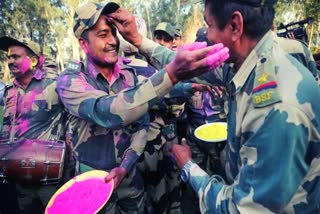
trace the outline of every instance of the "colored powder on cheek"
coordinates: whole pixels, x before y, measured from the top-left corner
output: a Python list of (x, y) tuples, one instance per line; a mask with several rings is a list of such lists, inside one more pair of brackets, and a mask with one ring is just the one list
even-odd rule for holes
[(94, 178), (96, 179), (91, 179), (75, 182), (71, 187), (64, 191), (59, 194), (55, 199), (51, 207), (47, 208), (48, 214), (55, 214), (62, 213), (75, 214), (88, 214), (95, 213), (107, 199), (109, 194), (112, 190), (112, 185), (109, 183), (105, 183), (103, 179), (98, 179)]
[(31, 60), (27, 57), (25, 57), (23, 61), (19, 66), (19, 70), (23, 73), (24, 73), (30, 69), (31, 67)]

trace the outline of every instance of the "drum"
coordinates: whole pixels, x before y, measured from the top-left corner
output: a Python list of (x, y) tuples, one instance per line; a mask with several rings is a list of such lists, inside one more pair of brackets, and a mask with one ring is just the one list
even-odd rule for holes
[(7, 179), (26, 184), (51, 184), (58, 183), (62, 176), (64, 160), (66, 148), (64, 141), (52, 141), (36, 140), (24, 139), (26, 140), (17, 141), (13, 143), (5, 142), (0, 142), (0, 178), (4, 181)]

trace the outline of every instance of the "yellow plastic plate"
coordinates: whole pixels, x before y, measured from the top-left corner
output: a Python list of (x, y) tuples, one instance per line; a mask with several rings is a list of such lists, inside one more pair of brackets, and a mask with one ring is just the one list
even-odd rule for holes
[(225, 122), (212, 122), (214, 123), (210, 123), (199, 126), (194, 132), (195, 136), (200, 140), (208, 142), (219, 142), (223, 141), (227, 139), (227, 123)]
[(108, 172), (100, 170), (95, 170), (86, 172), (75, 177), (70, 180), (57, 190), (57, 192), (53, 195), (48, 204), (45, 211), (45, 214), (59, 214), (63, 213), (74, 214), (88, 214), (97, 213), (107, 202), (112, 194), (114, 185), (113, 181), (106, 183), (104, 179)]

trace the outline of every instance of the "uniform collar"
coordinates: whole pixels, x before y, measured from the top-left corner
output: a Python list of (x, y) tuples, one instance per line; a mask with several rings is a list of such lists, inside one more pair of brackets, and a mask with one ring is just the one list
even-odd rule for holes
[(236, 93), (240, 92), (240, 91), (245, 84), (250, 75), (257, 64), (257, 63), (259, 59), (265, 52), (270, 50), (273, 47), (274, 43), (274, 36), (271, 30), (270, 32), (269, 30), (257, 44), (253, 50), (252, 50), (243, 63), (240, 68), (236, 73), (232, 80), (235, 86), (236, 92)]
[[(90, 76), (97, 80), (98, 80), (99, 76), (105, 79), (95, 66), (88, 60), (86, 60), (85, 64), (84, 62), (85, 68), (85, 72)], [(114, 82), (121, 77), (125, 78), (125, 75), (123, 75), (123, 71), (125, 68), (126, 67), (119, 65), (121, 64), (115, 63), (112, 78), (110, 84), (109, 82), (110, 87)]]
[[(37, 68), (32, 78), (32, 79), (41, 80), (44, 76), (44, 72), (38, 68)], [(21, 88), (21, 84), (15, 79), (14, 78), (13, 84), (17, 86), (20, 86)]]

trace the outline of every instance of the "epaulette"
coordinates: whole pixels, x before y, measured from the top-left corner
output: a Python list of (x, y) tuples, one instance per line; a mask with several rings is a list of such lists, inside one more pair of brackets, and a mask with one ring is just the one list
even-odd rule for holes
[(65, 70), (68, 71), (80, 71), (82, 66), (82, 63), (80, 61), (74, 60), (68, 60), (68, 62), (67, 62)]
[(263, 57), (257, 65), (255, 75), (254, 85), (252, 90), (253, 104), (256, 107), (264, 107), (281, 101), (281, 97), (279, 93), (278, 84), (278, 82), (276, 78), (276, 74), (275, 67), (271, 61), (272, 60), (265, 57)]

